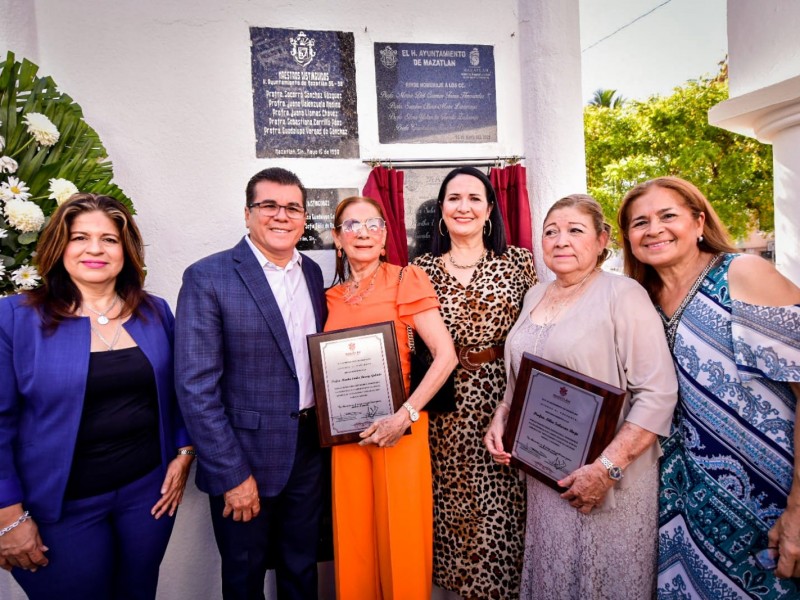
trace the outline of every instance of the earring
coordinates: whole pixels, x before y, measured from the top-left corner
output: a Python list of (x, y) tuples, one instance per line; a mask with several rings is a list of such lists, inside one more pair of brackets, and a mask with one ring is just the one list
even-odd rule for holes
[(446, 229), (446, 225), (445, 227), (445, 231), (443, 231), (443, 218), (440, 218), (438, 225), (439, 232), (442, 237), (446, 237), (449, 232)]
[(698, 237), (697, 241), (698, 245), (704, 242), (704, 236), (702, 234)]
[[(492, 230), (492, 224), (491, 220), (487, 219), (484, 224), (484, 235), (487, 237), (491, 236)], [(486, 227), (488, 224), (488, 232), (486, 231)]]

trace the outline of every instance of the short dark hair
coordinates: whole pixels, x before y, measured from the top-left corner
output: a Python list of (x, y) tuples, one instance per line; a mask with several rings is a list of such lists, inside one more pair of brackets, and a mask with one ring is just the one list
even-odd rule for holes
[(28, 304), (37, 307), (42, 315), (45, 329), (54, 330), (64, 318), (72, 317), (82, 301), (81, 292), (72, 280), (63, 263), (63, 255), (69, 242), (72, 224), (79, 215), (92, 212), (101, 212), (113, 222), (118, 230), (124, 257), (123, 267), (116, 279), (115, 290), (125, 303), (125, 313), (141, 316), (140, 308), (143, 303), (150, 304), (150, 298), (143, 289), (145, 275), (144, 246), (141, 234), (131, 214), (123, 203), (108, 196), (77, 192), (56, 210), (42, 232), (38, 242), (35, 263), (42, 278), (42, 286), (26, 293)]
[(503, 219), (498, 205), (495, 191), (489, 179), (482, 171), (470, 166), (463, 166), (452, 170), (444, 179), (440, 187), (437, 199), (432, 226), (431, 240), (431, 252), (433, 256), (441, 256), (450, 250), (451, 244), (449, 232), (443, 232), (439, 226), (442, 218), (442, 206), (449, 182), (458, 175), (467, 175), (477, 178), (484, 185), (488, 204), (492, 207), (489, 217), (491, 228), (489, 235), (484, 232), (483, 239), (484, 247), (492, 251), (499, 256), (506, 252), (507, 244)]
[(262, 181), (268, 181), (282, 185), (293, 185), (298, 187), (302, 194), (303, 207), (306, 208), (307, 198), (307, 191), (298, 177), (295, 173), (279, 167), (272, 167), (260, 171), (251, 177), (246, 186), (246, 206), (248, 206), (255, 200), (255, 188), (258, 183)]

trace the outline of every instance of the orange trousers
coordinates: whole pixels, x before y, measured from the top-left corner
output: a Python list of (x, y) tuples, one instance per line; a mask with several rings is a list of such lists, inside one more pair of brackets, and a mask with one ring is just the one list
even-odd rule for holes
[(332, 453), (334, 545), (336, 589), (338, 600), (427, 600), (431, 597), (433, 537), (432, 528), (432, 491), (427, 412), (421, 412), (419, 421), (412, 426), (412, 434), (403, 437), (397, 445), (391, 448), (366, 447), (350, 444), (334, 447)]

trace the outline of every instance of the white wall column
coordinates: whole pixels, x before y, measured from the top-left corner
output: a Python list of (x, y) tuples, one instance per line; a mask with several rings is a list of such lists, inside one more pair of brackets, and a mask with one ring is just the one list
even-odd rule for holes
[(539, 240), (545, 211), (558, 199), (568, 194), (586, 191), (586, 179), (582, 99), (579, 6), (578, 0), (519, 0), (519, 20), (521, 83), (525, 160), (528, 171), (528, 186), (532, 207), (534, 246), (537, 271), (541, 274), (545, 273)]
[(797, 241), (800, 237), (800, 76), (726, 101), (709, 110), (709, 122), (713, 125), (752, 137), (773, 145), (775, 218), (775, 262), (779, 271), (796, 283), (800, 285), (800, 246)]

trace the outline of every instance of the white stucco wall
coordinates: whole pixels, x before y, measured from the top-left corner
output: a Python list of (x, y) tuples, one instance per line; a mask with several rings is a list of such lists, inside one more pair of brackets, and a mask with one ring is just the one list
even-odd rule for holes
[(797, 36), (800, 25), (800, 3), (793, 0), (728, 0), (729, 82), (731, 97), (739, 96), (800, 75), (800, 41)]
[[(98, 131), (114, 163), (116, 181), (134, 201), (147, 246), (148, 288), (174, 304), (184, 267), (206, 254), (232, 246), (243, 233), (244, 186), (251, 175), (266, 166), (283, 166), (296, 172), (308, 187), (363, 187), (370, 169), (358, 160), (306, 159), (256, 159), (251, 88), (249, 26), (260, 26), (350, 31), (354, 33), (361, 157), (447, 157), (522, 154), (517, 0), (502, 0), (494, 4), (489, 17), (486, 4), (476, 0), (412, 0), (402, 3), (382, 1), (289, 1), (143, 0), (119, 2), (92, 0), (0, 0), (0, 7), (29, 13), (32, 5), (36, 21), (24, 25), (0, 40), (0, 51), (5, 52), (10, 42), (24, 46), (11, 48), (21, 58), (35, 53), (41, 72), (50, 76), (83, 107), (87, 121)], [(498, 142), (487, 144), (378, 144), (373, 45), (377, 41), (489, 44), (494, 46), (497, 88)], [(35, 35), (20, 33), (35, 26)]]
[(795, 0), (772, 0), (765, 2), (754, 0), (728, 0), (729, 85), (730, 98), (709, 110), (709, 123), (773, 145), (775, 220), (775, 262), (777, 269), (796, 283), (800, 284), (800, 151), (800, 39), (796, 36), (800, 23), (800, 4)]

